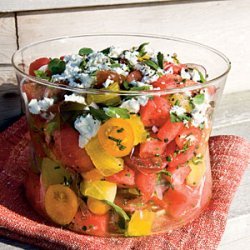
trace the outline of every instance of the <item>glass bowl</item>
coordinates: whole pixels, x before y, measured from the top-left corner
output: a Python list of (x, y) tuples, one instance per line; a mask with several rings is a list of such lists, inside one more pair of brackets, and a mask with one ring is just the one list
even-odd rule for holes
[[(221, 96), (230, 67), (230, 62), (223, 54), (209, 47), (179, 38), (150, 35), (120, 34), (92, 34), (78, 36), (58, 38), (31, 44), (14, 53), (12, 60), (20, 87), (31, 138), (31, 165), (25, 185), (27, 199), (38, 212), (48, 219), (59, 225), (79, 233), (102, 236), (139, 236), (167, 232), (182, 226), (196, 218), (208, 204), (212, 194), (212, 185), (208, 141), (211, 132), (214, 110)], [(89, 47), (98, 51), (113, 45), (126, 49), (148, 42), (154, 50), (177, 54), (182, 62), (191, 68), (195, 68), (206, 77), (206, 82), (201, 82), (194, 85), (185, 83), (185, 87), (177, 87), (148, 90), (86, 89), (78, 85), (70, 86), (64, 82), (54, 83), (29, 75), (29, 65), (37, 59), (42, 57), (53, 58), (77, 53), (81, 47)], [(130, 106), (123, 104), (123, 112), (118, 112), (120, 105), (126, 101), (130, 101)], [(185, 109), (185, 116), (179, 116), (178, 111)]]

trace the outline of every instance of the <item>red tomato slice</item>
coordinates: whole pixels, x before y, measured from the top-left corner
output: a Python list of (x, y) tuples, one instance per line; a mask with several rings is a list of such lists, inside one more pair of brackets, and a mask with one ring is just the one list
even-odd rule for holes
[(124, 158), (125, 162), (129, 167), (139, 171), (145, 174), (156, 173), (160, 171), (165, 168), (167, 164), (166, 160), (163, 160), (165, 159), (161, 157), (143, 158), (133, 156), (131, 157), (126, 157)]
[(168, 75), (164, 75), (158, 78), (157, 81), (153, 82), (152, 84), (156, 89), (157, 87), (163, 90), (166, 89), (170, 89), (178, 87), (178, 83), (180, 83), (182, 79), (179, 75), (173, 74), (166, 74)]
[(41, 67), (48, 64), (51, 61), (49, 60), (51, 59), (47, 58), (43, 57), (45, 58), (40, 58), (34, 61), (30, 64), (29, 71), (29, 75), (35, 76), (35, 75), (34, 71), (39, 69)]
[(139, 156), (142, 158), (149, 158), (154, 157), (161, 156), (165, 155), (166, 145), (168, 145), (164, 142), (160, 141), (156, 139), (152, 139), (150, 140), (140, 144), (140, 149)]
[(195, 127), (188, 127), (190, 128), (185, 127), (179, 132), (175, 139), (177, 146), (181, 149), (183, 149), (184, 145), (188, 144), (189, 146), (192, 145), (196, 146), (200, 143), (202, 135), (202, 133), (200, 129)]
[(143, 201), (147, 202), (153, 195), (154, 193), (157, 180), (157, 178), (156, 174), (144, 174), (138, 171), (136, 174), (135, 179), (135, 183), (137, 187), (140, 191), (141, 192)]
[(124, 184), (126, 186), (134, 186), (135, 184), (135, 172), (131, 169), (126, 166), (125, 165), (124, 170), (123, 170), (118, 173), (108, 177), (106, 177), (107, 182), (108, 181), (113, 182), (118, 184), (118, 186), (122, 186), (123, 188)]
[(193, 144), (192, 146), (188, 146), (190, 147), (184, 152), (182, 152), (180, 153), (175, 155), (171, 155), (171, 160), (168, 164), (168, 165), (170, 168), (174, 168), (180, 165), (185, 163), (189, 160), (194, 156), (195, 147)]
[(167, 70), (172, 67), (174, 75), (175, 74), (180, 74), (181, 70), (183, 67), (186, 68), (186, 65), (181, 64), (177, 65), (173, 63), (169, 62), (164, 62), (164, 70)]
[(79, 210), (75, 216), (73, 226), (76, 231), (84, 233), (91, 235), (101, 236), (105, 236), (107, 233), (108, 229), (109, 215), (108, 213), (104, 215), (96, 215), (92, 213), (86, 209), (86, 211)]
[(65, 127), (60, 130), (62, 131), (55, 131), (54, 133), (54, 137), (55, 143), (54, 148), (55, 154), (60, 161), (64, 164), (72, 168), (78, 172), (83, 172), (88, 171), (94, 168), (94, 166), (90, 158), (87, 154), (86, 151), (78, 146), (78, 141), (79, 135), (77, 131), (76, 131), (72, 128), (68, 126)]
[(29, 101), (32, 99), (40, 99), (44, 97), (44, 93), (46, 88), (43, 86), (38, 84), (32, 83), (26, 83), (22, 85), (22, 90), (25, 94), (26, 92), (27, 97)]
[(154, 126), (154, 125), (159, 127), (163, 125), (166, 121), (169, 116), (170, 106), (170, 105), (167, 99), (163, 97), (160, 97), (156, 96), (151, 100), (149, 100), (145, 106), (141, 106), (140, 113), (143, 124), (147, 127)]
[(167, 143), (166, 152), (165, 153), (168, 158), (168, 156), (171, 157), (172, 156), (177, 148), (177, 146), (175, 140), (171, 141), (168, 145)]
[(170, 119), (169, 118), (159, 130), (157, 134), (157, 137), (161, 140), (167, 143), (172, 142), (170, 141), (174, 140), (174, 139), (184, 126), (185, 125), (181, 122), (178, 122), (172, 123)]
[(129, 74), (126, 78), (126, 81), (130, 83), (130, 82), (135, 81), (141, 81), (142, 77), (143, 77), (140, 71), (139, 70), (135, 70), (130, 73)]
[(180, 190), (169, 188), (165, 193), (163, 199), (166, 203), (168, 207), (167, 211), (168, 211), (171, 216), (175, 218), (179, 218), (186, 212), (188, 204), (189, 199), (188, 194), (189, 194), (184, 188)]
[(191, 171), (190, 167), (188, 165), (184, 165), (177, 168), (171, 169), (172, 168), (167, 168), (167, 169), (172, 175), (171, 177), (164, 175), (168, 181), (170, 181), (173, 186), (180, 185), (184, 184), (187, 176), (188, 176)]

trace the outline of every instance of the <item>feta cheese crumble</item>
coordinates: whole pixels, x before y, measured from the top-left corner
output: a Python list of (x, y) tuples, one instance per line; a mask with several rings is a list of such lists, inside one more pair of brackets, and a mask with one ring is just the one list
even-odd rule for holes
[(74, 123), (74, 126), (76, 130), (80, 133), (79, 138), (79, 147), (82, 148), (88, 143), (90, 139), (96, 135), (100, 127), (101, 123), (100, 121), (94, 119), (92, 115), (90, 114), (86, 115), (88, 116), (81, 116), (76, 119)]
[(42, 110), (43, 111), (47, 111), (51, 105), (52, 106), (54, 103), (54, 99), (45, 97), (45, 98), (41, 100), (33, 99), (29, 102), (28, 107), (30, 113), (35, 114), (40, 114)]
[(126, 51), (124, 55), (124, 58), (128, 60), (130, 64), (135, 65), (136, 65), (138, 61), (138, 57), (139, 53), (138, 51)]
[(107, 79), (103, 84), (104, 87), (107, 88), (112, 84), (115, 82), (109, 78), (107, 78)]
[(135, 114), (139, 112), (140, 108), (140, 105), (144, 106), (146, 105), (148, 101), (148, 97), (144, 96), (137, 96), (139, 97), (135, 97), (125, 101), (120, 105), (120, 108), (124, 108), (128, 110), (131, 113), (135, 113)]
[(74, 93), (70, 95), (64, 95), (64, 98), (65, 102), (74, 102), (86, 105), (86, 102), (84, 97), (79, 95), (77, 95)]
[(186, 110), (185, 108), (175, 105), (170, 109), (170, 113), (173, 113), (177, 115), (177, 116), (181, 116), (185, 114)]

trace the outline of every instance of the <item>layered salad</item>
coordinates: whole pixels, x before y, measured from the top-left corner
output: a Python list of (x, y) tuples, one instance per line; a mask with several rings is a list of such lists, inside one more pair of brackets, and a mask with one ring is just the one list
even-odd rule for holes
[(213, 111), (216, 87), (206, 85), (206, 71), (202, 66), (191, 63), (182, 63), (175, 53), (154, 51), (147, 42), (138, 46), (126, 49), (113, 46), (99, 51), (84, 47), (74, 54), (60, 55), (56, 58), (38, 58), (29, 65), (30, 80), (22, 83), (21, 89), (26, 105), (26, 113), (30, 129), (32, 156), (32, 165), (26, 181), (26, 196), (35, 209), (42, 215), (56, 224), (83, 234), (102, 236), (120, 235), (129, 236), (140, 236), (169, 231), (185, 224), (199, 215), (211, 198), (211, 178), (207, 143), (211, 129), (211, 118)]

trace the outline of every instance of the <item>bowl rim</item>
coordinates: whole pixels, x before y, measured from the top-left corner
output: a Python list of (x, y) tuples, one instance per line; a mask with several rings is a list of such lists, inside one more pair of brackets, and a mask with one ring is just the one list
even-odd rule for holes
[[(132, 95), (140, 96), (149, 95), (156, 95), (169, 94), (181, 92), (190, 91), (197, 89), (208, 87), (218, 80), (222, 78), (228, 74), (231, 68), (231, 62), (226, 55), (214, 48), (203, 44), (198, 42), (173, 36), (168, 36), (155, 34), (133, 33), (86, 33), (86, 34), (67, 36), (62, 36), (49, 39), (41, 40), (27, 45), (19, 49), (14, 52), (11, 58), (11, 63), (14, 68), (18, 73), (34, 82), (50, 87), (66, 90), (74, 92), (81, 94), (89, 93), (90, 94), (107, 94)], [(29, 75), (18, 67), (15, 62), (15, 59), (18, 54), (30, 48), (43, 43), (62, 40), (67, 39), (74, 39), (82, 37), (106, 37), (112, 36), (127, 37), (135, 37), (161, 39), (175, 41), (180, 43), (193, 45), (207, 50), (215, 54), (225, 61), (224, 62), (227, 66), (223, 72), (217, 76), (209, 80), (204, 83), (198, 83), (194, 85), (181, 88), (173, 88), (165, 90), (150, 90), (138, 91), (122, 90), (116, 91), (105, 89), (101, 89), (73, 87), (72, 86), (55, 83), (42, 79), (38, 79), (37, 77)]]

